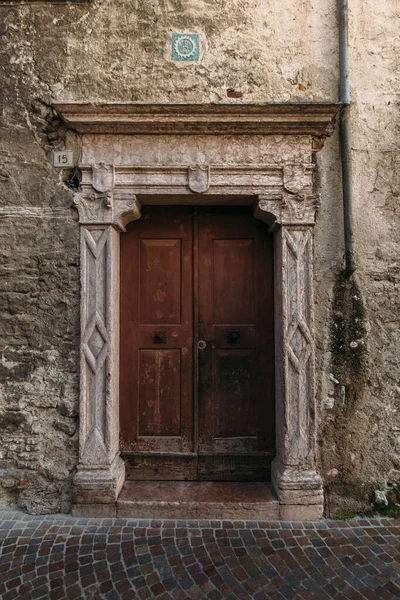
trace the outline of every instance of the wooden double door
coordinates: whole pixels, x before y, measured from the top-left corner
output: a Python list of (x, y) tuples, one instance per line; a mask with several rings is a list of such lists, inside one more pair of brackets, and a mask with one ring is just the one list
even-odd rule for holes
[(254, 219), (249, 208), (177, 207), (144, 207), (141, 219), (131, 224), (121, 238), (121, 295), (120, 412), (121, 448), (127, 467), (127, 478), (143, 480), (268, 480), (275, 446), (274, 437), (273, 276), (272, 239), (264, 224)]

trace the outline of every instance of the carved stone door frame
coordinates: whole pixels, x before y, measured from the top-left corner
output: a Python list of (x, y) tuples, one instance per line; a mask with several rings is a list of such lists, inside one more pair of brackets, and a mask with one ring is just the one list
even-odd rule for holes
[(81, 190), (75, 197), (81, 232), (81, 381), (80, 404), (80, 456), (78, 470), (74, 480), (73, 511), (74, 515), (111, 516), (116, 515), (116, 501), (125, 479), (125, 468), (119, 452), (119, 238), (127, 223), (140, 219), (140, 203), (224, 204), (253, 203), (255, 217), (266, 222), (274, 234), (276, 416), (276, 455), (272, 467), (272, 477), (280, 505), (280, 518), (291, 520), (321, 519), (323, 512), (323, 483), (316, 469), (315, 424), (313, 273), (313, 229), (320, 198), (313, 193), (313, 150), (321, 148), (323, 139), (332, 132), (333, 119), (339, 107), (331, 104), (279, 105), (116, 105), (60, 104), (55, 107), (73, 128), (83, 133), (83, 146)]

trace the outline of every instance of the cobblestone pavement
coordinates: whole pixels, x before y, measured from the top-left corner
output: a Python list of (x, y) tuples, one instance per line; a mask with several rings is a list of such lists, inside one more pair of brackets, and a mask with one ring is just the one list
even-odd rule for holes
[(361, 519), (345, 522), (326, 521), (314, 523), (214, 521), (184, 521), (74, 518), (64, 515), (34, 517), (18, 512), (0, 513), (0, 596), (2, 600), (47, 599), (176, 599), (247, 599), (337, 598), (400, 599), (400, 521), (385, 519)]

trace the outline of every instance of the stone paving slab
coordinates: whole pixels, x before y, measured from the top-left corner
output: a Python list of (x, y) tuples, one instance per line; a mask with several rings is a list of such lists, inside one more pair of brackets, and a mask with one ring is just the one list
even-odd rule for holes
[(184, 521), (117, 519), (82, 519), (64, 515), (46, 516), (32, 516), (19, 512), (0, 512), (0, 596), (1, 600), (62, 599), (129, 600), (133, 599), (192, 600), (248, 599), (261, 600), (268, 598), (280, 600), (341, 598), (346, 599), (400, 599), (400, 521), (388, 519), (357, 519), (345, 522), (327, 521), (316, 522), (196, 521)]

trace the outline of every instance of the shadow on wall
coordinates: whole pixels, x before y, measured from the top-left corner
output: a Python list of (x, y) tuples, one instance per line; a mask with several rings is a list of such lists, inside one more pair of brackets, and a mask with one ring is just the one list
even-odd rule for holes
[(334, 385), (334, 392), (329, 400), (332, 402), (330, 416), (321, 426), (320, 439), (322, 462), (322, 472), (326, 475), (325, 490), (327, 516), (334, 517), (368, 512), (371, 508), (370, 499), (373, 492), (373, 484), (366, 483), (366, 477), (362, 475), (365, 457), (362, 448), (355, 444), (353, 433), (358, 421), (357, 414), (362, 408), (363, 396), (369, 372), (367, 345), (366, 311), (358, 283), (354, 276), (348, 280), (340, 279), (334, 284), (330, 328), (330, 352), (331, 356), (330, 377)]

